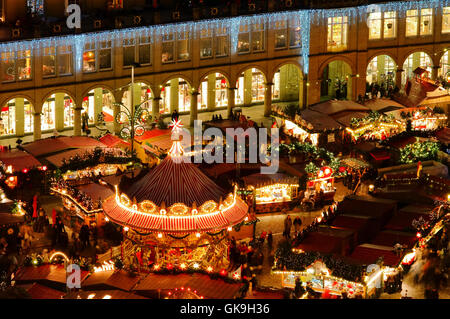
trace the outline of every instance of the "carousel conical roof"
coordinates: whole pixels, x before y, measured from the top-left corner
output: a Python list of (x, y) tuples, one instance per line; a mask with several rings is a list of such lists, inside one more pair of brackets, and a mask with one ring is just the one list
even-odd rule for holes
[(154, 169), (137, 182), (125, 193), (120, 193), (116, 186), (116, 194), (105, 200), (103, 207), (105, 214), (114, 222), (142, 232), (160, 232), (176, 234), (184, 234), (196, 232), (207, 232), (223, 229), (237, 224), (243, 221), (247, 215), (248, 207), (244, 201), (238, 196), (235, 188), (234, 192), (228, 194), (205, 175), (194, 164), (183, 161), (183, 150), (179, 141), (175, 141), (167, 157)]
[(168, 206), (177, 203), (183, 203), (190, 206), (195, 202), (199, 206), (205, 202), (211, 200), (219, 202), (221, 197), (225, 197), (226, 192), (205, 175), (201, 170), (191, 163), (177, 162), (173, 160), (172, 156), (167, 156), (160, 164), (148, 173), (141, 179), (130, 187), (126, 192), (128, 197), (132, 200), (136, 199), (137, 203), (145, 200), (149, 200), (159, 206), (164, 202)]

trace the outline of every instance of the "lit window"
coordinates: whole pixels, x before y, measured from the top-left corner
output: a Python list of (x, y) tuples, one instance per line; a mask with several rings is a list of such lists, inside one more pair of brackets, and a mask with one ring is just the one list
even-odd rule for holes
[(72, 100), (69, 96), (66, 95), (64, 98), (64, 127), (73, 127), (74, 123), (74, 110)]
[(200, 32), (200, 57), (203, 58), (209, 58), (213, 57), (212, 42), (213, 41), (212, 34), (212, 29), (207, 28), (209, 29), (202, 29)]
[(369, 14), (368, 24), (369, 26), (369, 39), (379, 39), (381, 38), (382, 26), (382, 13), (380, 12), (373, 12)]
[(180, 61), (184, 61), (189, 60), (190, 57), (189, 52), (189, 33), (188, 31), (178, 32), (177, 49), (177, 60)]
[(275, 30), (275, 48), (279, 49), (282, 48), (286, 48), (287, 46), (287, 29), (286, 22), (287, 21), (284, 20), (280, 21), (276, 21), (274, 26)]
[(162, 40), (162, 62), (165, 63), (174, 62), (174, 49), (175, 47), (174, 43), (174, 39), (173, 32), (169, 34), (163, 35)]
[(85, 49), (83, 55), (83, 71), (86, 72), (95, 72), (96, 70), (96, 58), (95, 43), (86, 43), (85, 45)]
[(445, 7), (443, 8), (442, 25), (442, 33), (450, 33), (450, 7)]
[(55, 128), (55, 97), (53, 94), (43, 105), (42, 109), (41, 122), (41, 130), (43, 131)]
[(17, 68), (18, 80), (27, 80), (31, 79), (31, 51), (29, 50), (25, 50), (23, 51), (18, 51), (17, 54)]
[(15, 76), (16, 73), (15, 68), (16, 63), (15, 58), (15, 52), (2, 52), (1, 57), (2, 80), (2, 82), (11, 82), (15, 81), (16, 77)]
[(430, 9), (422, 9), (421, 12), (420, 34), (421, 35), (431, 35), (433, 31), (432, 29), (433, 27), (433, 18), (432, 13), (433, 15), (433, 9), (429, 8)]
[(394, 38), (396, 34), (396, 14), (395, 10), (390, 12), (383, 12), (385, 13), (378, 12), (374, 12), (369, 14), (368, 22), (369, 30), (369, 39), (383, 39)]
[(229, 43), (228, 28), (226, 27), (220, 27), (215, 30), (215, 38), (214, 36), (215, 42), (215, 56), (218, 57), (228, 56), (229, 47)]
[(335, 50), (341, 50), (347, 48), (347, 41), (348, 19), (347, 15), (342, 17), (332, 17), (328, 18), (328, 50), (334, 51)]
[(237, 52), (240, 53), (249, 53), (250, 51), (250, 42), (249, 25), (245, 24), (247, 25), (240, 25), (238, 37), (238, 43)]
[(30, 103), (28, 100), (24, 100), (24, 132), (27, 133), (32, 133), (34, 130), (34, 118), (33, 114), (34, 114), (32, 105)]
[(251, 36), (252, 48), (252, 52), (264, 51), (264, 24), (262, 23), (254, 23), (256, 24), (252, 24), (252, 32)]
[(432, 9), (422, 9), (420, 10), (407, 10), (406, 15), (406, 36), (409, 37), (420, 35), (432, 35), (432, 27), (433, 23), (432, 16)]
[(391, 38), (395, 38), (396, 36), (396, 30), (397, 26), (396, 21), (396, 14), (395, 10), (390, 12), (385, 12), (384, 15), (383, 31), (383, 35), (385, 39)]
[(47, 47), (43, 49), (43, 64), (42, 66), (43, 68), (42, 73), (43, 71), (43, 76), (46, 77), (55, 76), (56, 74), (56, 52), (55, 47)]

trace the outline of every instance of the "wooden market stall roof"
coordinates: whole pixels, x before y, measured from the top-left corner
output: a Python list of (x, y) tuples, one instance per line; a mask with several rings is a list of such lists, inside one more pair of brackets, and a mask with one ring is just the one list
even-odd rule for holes
[(308, 130), (316, 132), (327, 130), (335, 130), (342, 129), (342, 125), (336, 121), (328, 115), (314, 110), (310, 108), (300, 111), (300, 118), (306, 121)]
[(63, 299), (149, 299), (147, 298), (130, 292), (126, 292), (121, 290), (108, 290), (94, 291), (76, 291), (68, 293)]
[(357, 246), (353, 252), (349, 257), (349, 259), (357, 263), (366, 265), (373, 264), (381, 257), (383, 257), (384, 265), (392, 267), (397, 266), (401, 259), (401, 256), (397, 256), (394, 252), (392, 247), (378, 245), (368, 244), (364, 244)]
[(27, 291), (31, 298), (32, 299), (60, 299), (66, 294), (63, 292), (46, 286), (36, 283), (32, 283), (34, 284), (27, 285), (23, 285), (19, 286)]
[(279, 184), (298, 184), (298, 177), (295, 177), (280, 173), (272, 174), (267, 174), (255, 173), (242, 178), (246, 186), (250, 186), (261, 187), (268, 185)]
[(13, 224), (22, 223), (24, 222), (24, 218), (23, 216), (15, 215), (10, 213), (4, 212), (0, 212), (0, 226), (13, 225)]
[(385, 230), (378, 233), (375, 238), (370, 241), (370, 244), (393, 247), (398, 243), (402, 245), (406, 245), (408, 248), (412, 248), (415, 243), (417, 239), (415, 235), (411, 233), (407, 232), (398, 231), (392, 230)]
[[(46, 264), (39, 266), (29, 266), (21, 268), (16, 274), (15, 280), (17, 284), (37, 283), (56, 289), (64, 291), (66, 288), (66, 270), (63, 265), (58, 265)], [(85, 279), (89, 272), (85, 271), (81, 271), (81, 282)]]
[(100, 138), (99, 141), (104, 144), (108, 147), (129, 147), (130, 145), (130, 143), (126, 141), (115, 135), (108, 133)]
[(71, 136), (69, 137), (65, 136), (55, 137), (53, 136), (48, 138), (42, 139), (32, 142), (21, 145), (24, 150), (30, 154), (36, 157), (41, 157), (52, 154), (72, 149), (82, 149), (87, 148), (89, 149), (97, 147), (104, 148), (107, 146), (99, 141), (93, 138), (85, 136)]
[(83, 290), (104, 290), (119, 289), (125, 291), (131, 291), (134, 286), (139, 282), (140, 278), (139, 276), (131, 276), (127, 271), (123, 270), (111, 270), (107, 271), (101, 271), (92, 273), (87, 279), (83, 281), (81, 285)]
[(339, 113), (346, 112), (363, 112), (367, 113), (370, 111), (368, 107), (350, 100), (330, 100), (328, 101), (322, 102), (311, 106), (310, 109), (327, 115), (335, 115)]
[(370, 109), (372, 111), (374, 111), (382, 113), (401, 109), (405, 108), (403, 105), (394, 100), (390, 99), (382, 98), (381, 99), (375, 98), (377, 99), (372, 99), (365, 102), (364, 105)]
[(377, 198), (368, 196), (348, 195), (338, 206), (338, 211), (348, 215), (366, 216), (373, 217), (380, 220), (383, 225), (397, 210), (397, 202), (393, 200)]
[(407, 88), (404, 92), (396, 94), (392, 97), (395, 101), (407, 107), (417, 107), (423, 105), (435, 104), (448, 103), (450, 102), (450, 96), (446, 90), (436, 84), (426, 80), (416, 80), (414, 79), (407, 82)]
[(166, 291), (182, 287), (197, 291), (199, 295), (203, 296), (207, 299), (234, 299), (243, 285), (244, 284), (239, 282), (233, 283), (228, 283), (220, 279), (211, 279), (208, 275), (200, 274), (187, 274), (169, 275), (149, 274), (147, 277), (141, 280), (134, 290), (141, 294), (143, 293), (161, 290), (161, 295)]
[(34, 167), (41, 166), (41, 164), (34, 156), (21, 150), (15, 149), (10, 151), (0, 151), (0, 162), (7, 166), (11, 165), (14, 171), (21, 171), (26, 168), (26, 169), (30, 169)]
[(91, 183), (89, 184), (81, 185), (77, 187), (78, 189), (86, 194), (94, 201), (100, 200), (104, 200), (108, 197), (114, 194), (114, 192), (109, 188), (96, 183)]

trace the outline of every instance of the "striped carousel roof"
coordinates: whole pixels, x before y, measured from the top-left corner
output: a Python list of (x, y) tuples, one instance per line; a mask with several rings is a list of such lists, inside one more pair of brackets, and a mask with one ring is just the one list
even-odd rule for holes
[[(180, 203), (189, 207), (193, 210), (206, 202), (213, 201), (219, 204), (228, 197), (225, 191), (218, 186), (205, 175), (192, 163), (186, 163), (181, 160), (183, 150), (179, 142), (175, 142), (164, 161), (137, 182), (128, 190), (126, 195), (134, 203), (141, 203), (149, 200), (161, 209)], [(226, 206), (219, 207), (208, 213), (190, 213), (179, 215), (152, 213), (145, 212), (129, 206), (121, 204), (121, 200), (117, 194), (108, 198), (103, 204), (104, 213), (114, 222), (142, 232), (159, 232), (177, 234), (186, 234), (196, 232), (208, 232), (222, 229), (236, 224), (244, 220), (247, 215), (248, 208), (244, 201), (235, 193)]]

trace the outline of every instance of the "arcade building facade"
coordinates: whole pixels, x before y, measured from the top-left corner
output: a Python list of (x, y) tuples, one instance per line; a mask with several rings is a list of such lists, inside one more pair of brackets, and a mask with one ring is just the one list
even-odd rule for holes
[[(121, 125), (114, 120), (120, 109), (118, 102), (128, 105), (142, 103), (154, 117), (170, 115), (174, 110), (190, 116), (191, 125), (199, 113), (227, 109), (228, 115), (235, 106), (245, 107), (262, 103), (265, 117), (271, 113), (272, 103), (286, 102), (302, 108), (335, 97), (337, 89), (345, 85), (346, 99), (355, 100), (366, 92), (366, 85), (373, 83), (391, 83), (401, 89), (419, 66), (427, 70), (432, 79), (449, 78), (450, 18), (450, 1), (401, 1), (347, 8), (297, 10), (139, 27), (4, 42), (0, 43), (0, 140), (10, 138), (32, 135), (34, 140), (42, 138), (42, 134), (57, 131), (67, 135), (82, 135), (82, 117), (87, 114), (89, 125), (98, 125), (102, 117), (117, 134)], [(135, 63), (134, 72), (134, 86), (130, 86), (132, 67)]]

